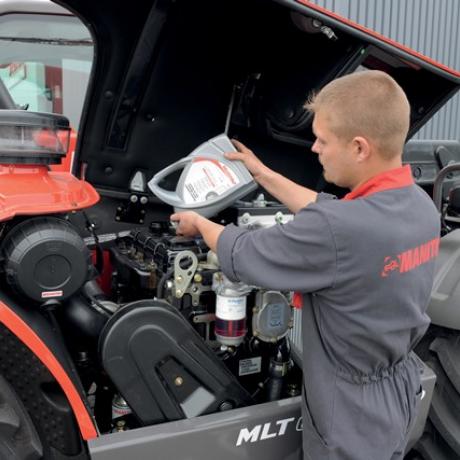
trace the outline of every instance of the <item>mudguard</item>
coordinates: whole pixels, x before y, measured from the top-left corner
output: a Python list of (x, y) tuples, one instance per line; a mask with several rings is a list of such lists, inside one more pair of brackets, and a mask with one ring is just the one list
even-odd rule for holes
[[(68, 453), (74, 455), (82, 448), (81, 439), (87, 440), (97, 436), (97, 432), (94, 422), (86, 405), (85, 399), (78, 375), (72, 364), (65, 345), (58, 331), (33, 306), (20, 305), (7, 296), (4, 292), (0, 292), (0, 372), (14, 389), (19, 396), (37, 428), (48, 441), (62, 447), (64, 451), (72, 447)], [(46, 422), (51, 418), (51, 423)]]

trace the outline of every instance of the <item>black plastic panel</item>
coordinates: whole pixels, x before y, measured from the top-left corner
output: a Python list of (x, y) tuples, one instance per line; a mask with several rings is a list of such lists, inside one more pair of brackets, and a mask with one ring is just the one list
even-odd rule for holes
[(235, 378), (218, 359), (203, 341), (193, 328), (177, 310), (165, 302), (150, 300), (143, 300), (129, 304), (116, 313), (105, 327), (100, 339), (101, 358), (104, 368), (139, 420), (145, 425), (180, 419), (219, 411), (223, 408), (239, 407), (251, 404), (252, 399)]
[[(422, 186), (427, 185), (433, 185), (437, 175), (443, 167), (447, 166), (451, 162), (460, 162), (460, 142), (452, 140), (414, 140), (409, 142), (405, 145), (403, 159), (404, 164), (410, 164), (413, 176), (416, 183)], [(444, 186), (446, 190), (450, 189), (457, 176), (455, 173), (450, 177), (446, 178)]]

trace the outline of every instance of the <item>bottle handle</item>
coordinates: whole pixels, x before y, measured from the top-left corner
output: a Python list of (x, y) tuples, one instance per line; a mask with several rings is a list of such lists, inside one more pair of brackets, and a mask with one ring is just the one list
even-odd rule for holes
[(161, 171), (155, 174), (152, 178), (148, 183), (148, 187), (152, 192), (155, 195), (163, 201), (175, 207), (180, 207), (182, 203), (181, 198), (176, 191), (169, 191), (159, 186), (159, 183), (166, 177), (176, 171), (182, 169), (192, 160), (187, 156), (170, 165)]

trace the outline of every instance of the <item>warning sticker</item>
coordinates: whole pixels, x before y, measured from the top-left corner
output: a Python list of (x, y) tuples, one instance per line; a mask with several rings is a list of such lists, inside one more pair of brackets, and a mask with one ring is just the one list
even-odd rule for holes
[(41, 298), (51, 298), (60, 297), (63, 295), (63, 291), (61, 290), (57, 290), (59, 291), (45, 291), (41, 293)]
[(252, 374), (259, 373), (261, 370), (261, 357), (255, 357), (253, 358), (241, 360), (239, 362), (239, 376), (249, 375)]
[(233, 171), (220, 161), (206, 158), (196, 158), (193, 162), (188, 171), (184, 184), (183, 197), (185, 203), (189, 204), (194, 203), (203, 202), (220, 195), (237, 185), (240, 181)]

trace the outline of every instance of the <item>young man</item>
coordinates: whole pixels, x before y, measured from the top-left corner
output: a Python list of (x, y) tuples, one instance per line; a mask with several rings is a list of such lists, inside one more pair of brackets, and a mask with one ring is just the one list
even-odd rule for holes
[(365, 71), (342, 77), (328, 84), (305, 106), (314, 113), (313, 129), (316, 139), (312, 149), (319, 156), (326, 180), (351, 190), (342, 200), (304, 188), (277, 174), (260, 162), (251, 151), (236, 141), (239, 153), (228, 154), (229, 158), (243, 161), (258, 183), (297, 214), (292, 222), (266, 229), (247, 231), (231, 225), (224, 228), (191, 212), (174, 214), (170, 219), (179, 221), (177, 233), (187, 235), (202, 234), (210, 248), (217, 251), (222, 270), (230, 279), (274, 289), (299, 291), (303, 293), (303, 443), (305, 460), (402, 460), (408, 430), (416, 415), (417, 394), (420, 389), (420, 371), (411, 351), (428, 326), (429, 319), (425, 313), (433, 281), (434, 262), (439, 242), (439, 219), (432, 201), (413, 181), (409, 167), (402, 167), (401, 156), (409, 125), (410, 107), (404, 92), (390, 76), (380, 71)]

